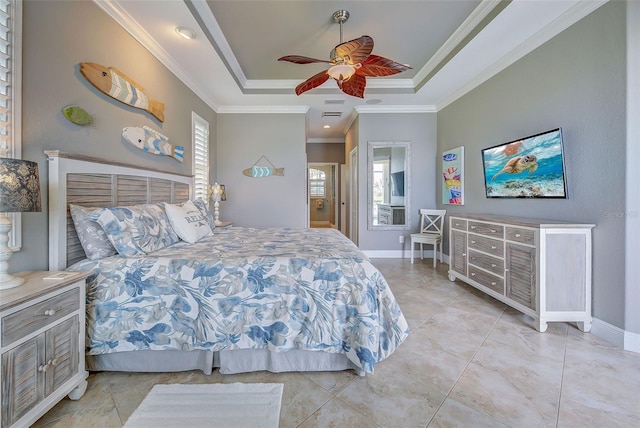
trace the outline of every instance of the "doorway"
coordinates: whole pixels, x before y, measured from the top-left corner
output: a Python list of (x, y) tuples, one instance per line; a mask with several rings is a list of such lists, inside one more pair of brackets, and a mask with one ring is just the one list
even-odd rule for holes
[(338, 228), (339, 224), (338, 213), (338, 199), (337, 195), (338, 181), (338, 163), (308, 163), (308, 195), (309, 217), (309, 227), (314, 228)]

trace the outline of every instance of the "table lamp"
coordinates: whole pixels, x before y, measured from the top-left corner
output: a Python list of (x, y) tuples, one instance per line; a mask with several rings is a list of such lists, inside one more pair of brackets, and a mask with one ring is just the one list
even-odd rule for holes
[(211, 193), (211, 198), (214, 202), (214, 222), (216, 226), (220, 226), (222, 223), (219, 219), (219, 201), (226, 201), (226, 192), (225, 185), (221, 185), (216, 183), (212, 186)]
[(13, 252), (8, 245), (9, 237), (12, 227), (11, 219), (5, 214), (12, 212), (42, 212), (38, 164), (30, 161), (8, 158), (0, 158), (0, 290), (16, 287), (24, 283), (24, 279), (10, 275), (8, 271), (8, 262)]

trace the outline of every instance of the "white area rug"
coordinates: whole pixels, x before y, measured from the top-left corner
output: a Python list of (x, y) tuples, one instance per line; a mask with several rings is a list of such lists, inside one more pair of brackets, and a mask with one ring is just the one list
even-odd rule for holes
[(217, 427), (278, 428), (283, 384), (252, 384), (234, 383), (232, 384), (181, 384), (155, 385), (125, 424), (124, 428), (169, 427)]

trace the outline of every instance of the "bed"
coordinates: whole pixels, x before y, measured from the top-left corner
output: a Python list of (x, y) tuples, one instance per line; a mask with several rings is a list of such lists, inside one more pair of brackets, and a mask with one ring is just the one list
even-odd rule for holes
[(49, 239), (50, 269), (91, 271), (87, 286), (87, 366), (89, 370), (166, 372), (199, 369), (208, 374), (216, 367), (224, 374), (264, 370), (275, 371), (330, 371), (352, 369), (361, 375), (373, 372), (376, 364), (391, 355), (408, 335), (407, 323), (384, 277), (358, 248), (336, 230), (275, 228), (259, 229), (238, 227), (220, 228), (192, 243), (179, 240), (156, 250), (125, 256), (118, 254), (89, 259), (80, 243), (69, 208), (79, 206), (102, 212), (121, 209), (108, 207), (178, 207), (192, 198), (192, 177), (144, 169), (47, 150), (49, 165)]

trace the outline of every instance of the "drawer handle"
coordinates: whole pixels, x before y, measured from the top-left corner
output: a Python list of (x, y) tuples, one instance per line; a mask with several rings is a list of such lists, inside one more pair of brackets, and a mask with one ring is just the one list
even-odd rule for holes
[(496, 267), (496, 264), (491, 264), (491, 267), (494, 268)]
[(477, 242), (474, 240), (472, 240), (471, 243), (474, 244)]
[(475, 276), (476, 274), (475, 273), (471, 273), (471, 276)]
[(490, 283), (494, 286), (497, 284), (495, 283), (497, 282), (493, 281)]
[(459, 223), (455, 223), (455, 226), (459, 226), (460, 224)]
[(492, 244), (491, 249), (495, 250), (497, 247), (493, 245)]
[(490, 229), (491, 233), (496, 233), (496, 229)]
[(50, 366), (48, 365), (50, 364), (46, 364), (44, 365), (40, 365), (38, 368), (38, 372), (47, 372)]
[(47, 309), (49, 310), (45, 310), (44, 315), (48, 316), (52, 316), (55, 315), (56, 311), (53, 309)]
[(465, 257), (466, 257), (467, 254), (466, 253), (462, 253), (462, 256)]
[(517, 238), (521, 237), (521, 234), (517, 233), (515, 235), (516, 239)]
[(56, 358), (52, 359), (54, 360), (48, 360), (50, 361), (46, 364), (51, 366), (53, 367), (57, 366), (59, 364), (59, 360)]
[(474, 229), (477, 227), (475, 226), (470, 226), (470, 229)]

